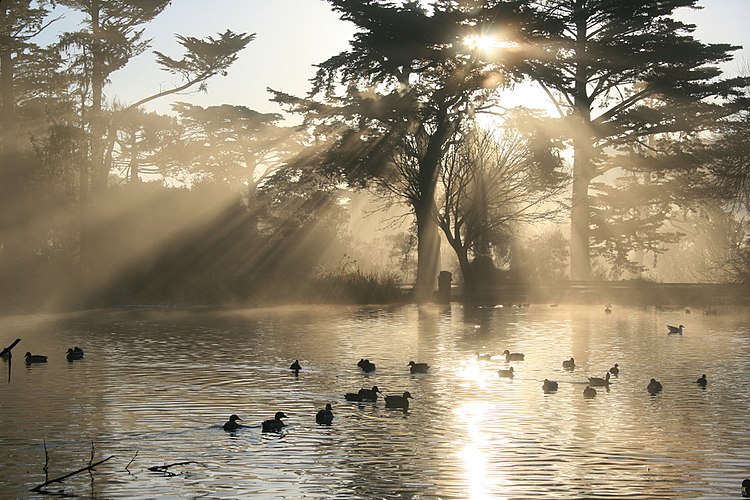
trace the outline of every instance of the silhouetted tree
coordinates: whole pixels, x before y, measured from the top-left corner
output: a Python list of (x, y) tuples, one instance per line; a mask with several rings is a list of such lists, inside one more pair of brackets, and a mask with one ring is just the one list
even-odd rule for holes
[(574, 151), (571, 221), (571, 278), (577, 280), (590, 278), (591, 204), (589, 194), (590, 182), (608, 170), (626, 163), (622, 157), (637, 149), (649, 147), (644, 138), (658, 134), (693, 133), (714, 125), (718, 118), (731, 113), (734, 108), (726, 106), (727, 99), (739, 94), (739, 87), (746, 86), (749, 80), (740, 78), (720, 80), (720, 70), (712, 65), (729, 60), (731, 51), (739, 48), (726, 44), (705, 44), (693, 39), (694, 26), (677, 21), (673, 15), (677, 8), (697, 8), (697, 0), (535, 0), (536, 7), (563, 26), (562, 35), (550, 38), (537, 46), (542, 56), (539, 62), (532, 65), (531, 74), (557, 105), (563, 123), (558, 124), (572, 140)]
[(441, 170), (441, 193), (439, 197), (438, 224), (456, 254), (461, 270), (466, 297), (472, 299), (480, 282), (486, 284), (493, 283), (492, 267), (484, 272), (478, 271), (471, 261), (493, 263), (496, 256), (506, 253), (508, 235), (520, 224), (552, 219), (560, 207), (551, 199), (560, 192), (565, 177), (557, 170), (561, 167), (560, 159), (550, 150), (535, 151), (531, 140), (510, 126), (494, 133), (475, 126), (463, 133), (460, 141), (453, 142), (444, 158)]
[[(415, 1), (400, 3), (374, 0), (329, 0), (334, 9), (358, 28), (349, 50), (320, 63), (310, 96), (306, 99), (275, 92), (274, 99), (305, 115), (305, 125), (312, 128), (316, 141), (297, 162), (310, 166), (317, 166), (339, 175), (353, 185), (367, 185), (396, 174), (393, 168), (394, 151), (411, 143), (419, 146), (413, 150), (415, 166), (410, 175), (411, 193), (408, 199), (416, 220), (418, 239), (417, 301), (430, 298), (436, 280), (439, 241), (435, 218), (435, 193), (441, 166), (448, 142), (464, 120), (488, 104), (494, 90), (517, 78), (525, 40), (539, 34), (522, 2), (435, 1), (428, 8)], [(480, 50), (478, 41), (500, 36), (501, 31), (509, 39), (518, 42), (518, 46), (496, 47), (492, 53)]]

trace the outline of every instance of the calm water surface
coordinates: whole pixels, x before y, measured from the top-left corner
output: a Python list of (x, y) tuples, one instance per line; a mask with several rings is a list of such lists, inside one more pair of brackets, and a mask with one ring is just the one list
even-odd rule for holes
[[(710, 316), (695, 312), (617, 307), (608, 317), (600, 306), (465, 309), (455, 304), (448, 308), (300, 308), (224, 311), (126, 309), (81, 314), (5, 317), (0, 320), (0, 348), (20, 337), (7, 383), (8, 362), (1, 363), (0, 399), (0, 497), (30, 497), (29, 489), (45, 480), (45, 445), (50, 479), (89, 465), (93, 446), (96, 460), (116, 455), (92, 474), (84, 473), (48, 487), (46, 491), (86, 497), (261, 498), (474, 498), (738, 498), (742, 478), (750, 477), (750, 332), (747, 315), (736, 312)], [(383, 402), (359, 404), (344, 401), (343, 393), (374, 385), (393, 395), (408, 390), (415, 398), (408, 412), (384, 408)], [(594, 400), (581, 397), (587, 376), (602, 376), (616, 361), (622, 370), (608, 392), (602, 389)], [(513, 380), (499, 378), (497, 369), (508, 367), (501, 355), (480, 363), (473, 355), (478, 352), (498, 355), (505, 349), (526, 353), (526, 361), (511, 363), (517, 374)], [(260, 422), (284, 410), (289, 424), (281, 434), (261, 434)], [(336, 417), (331, 427), (315, 425), (314, 413), (330, 401)], [(21, 356), (27, 351), (49, 355), (49, 364), (26, 367)], [(236, 412), (248, 427), (226, 434), (220, 426)], [(432, 365), (427, 375), (410, 375), (406, 365), (410, 359)], [(77, 344), (87, 352), (83, 361), (67, 363), (64, 351)], [(652, 376), (663, 382), (664, 393), (651, 397), (644, 388)], [(377, 371), (365, 376), (355, 364), (363, 356), (376, 363)], [(540, 386), (544, 377), (559, 381), (558, 392), (544, 395)], [(177, 462), (191, 463), (170, 468), (173, 475), (148, 471), (149, 467)], [(684, 335), (667, 335), (666, 323), (686, 325)], [(575, 372), (564, 371), (560, 363), (571, 356), (577, 361)], [(297, 358), (304, 368), (297, 378), (286, 368)], [(694, 382), (703, 372), (710, 382), (704, 391)]]

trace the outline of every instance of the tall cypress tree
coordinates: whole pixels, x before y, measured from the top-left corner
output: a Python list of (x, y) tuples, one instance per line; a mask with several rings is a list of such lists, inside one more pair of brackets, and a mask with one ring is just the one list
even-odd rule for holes
[(535, 5), (544, 15), (560, 24), (560, 34), (536, 45), (540, 55), (529, 71), (556, 104), (564, 125), (560, 127), (572, 142), (574, 154), (571, 219), (571, 279), (585, 280), (591, 277), (590, 246), (592, 213), (589, 191), (592, 181), (609, 170), (625, 164), (617, 155), (626, 155), (636, 149), (648, 147), (646, 136), (694, 133), (714, 125), (718, 119), (735, 111), (739, 102), (730, 103), (750, 81), (742, 78), (720, 79), (721, 71), (714, 65), (731, 59), (731, 52), (739, 47), (726, 44), (703, 44), (692, 36), (695, 27), (676, 20), (674, 12), (679, 8), (697, 8), (698, 0), (535, 0)]

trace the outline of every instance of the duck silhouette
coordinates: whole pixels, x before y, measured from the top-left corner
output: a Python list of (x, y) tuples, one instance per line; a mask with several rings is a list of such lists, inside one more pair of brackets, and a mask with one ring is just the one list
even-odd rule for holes
[(479, 361), (491, 361), (492, 355), (490, 354), (481, 354), (477, 352), (475, 355), (476, 359)]
[(546, 379), (544, 379), (542, 387), (545, 393), (554, 392), (558, 390), (558, 383), (559, 382)]
[(514, 372), (513, 367), (511, 367), (507, 369), (499, 369), (498, 372), (499, 376), (503, 378), (513, 378), (514, 376)]
[(324, 425), (331, 425), (334, 417), (332, 410), (332, 406), (329, 402), (325, 407), (325, 408), (318, 411), (316, 415), (316, 423)]
[(414, 361), (410, 361), (407, 366), (411, 367), (410, 368), (410, 373), (414, 374), (419, 373), (427, 373), (428, 369), (429, 369), (429, 365), (425, 363), (415, 363)]
[(367, 359), (362, 358), (357, 364), (363, 371), (363, 372), (368, 373), (372, 372), (376, 370), (376, 364), (372, 363)]
[(611, 304), (607, 304), (604, 311), (606, 315), (610, 315), (612, 313)]
[(231, 432), (235, 431), (242, 427), (242, 425), (237, 423), (237, 421), (243, 421), (237, 414), (232, 414), (227, 422), (224, 423), (223, 427), (224, 431)]
[(290, 370), (297, 372), (298, 372), (301, 370), (301, 366), (298, 360), (295, 360), (290, 366)]
[(280, 419), (284, 418), (288, 418), (283, 412), (279, 411), (275, 415), (273, 419), (266, 420), (262, 422), (262, 432), (280, 432), (286, 424)]
[(587, 386), (583, 391), (583, 396), (586, 398), (592, 398), (596, 397), (597, 393), (597, 391), (593, 388), (589, 386)]
[(374, 386), (370, 389), (361, 388), (357, 393), (346, 393), (344, 398), (348, 401), (367, 402), (377, 402), (378, 393), (381, 392), (377, 386)]
[(667, 325), (668, 330), (669, 334), (682, 334), (684, 326), (680, 324), (680, 325), (676, 327), (672, 325)]
[(564, 360), (562, 363), (562, 367), (567, 370), (573, 370), (575, 367), (575, 362), (573, 357), (572, 357), (568, 360)]
[(66, 358), (69, 361), (79, 360), (83, 359), (84, 355), (84, 354), (83, 350), (76, 346), (76, 347), (67, 349)]
[(410, 392), (406, 391), (401, 395), (386, 395), (384, 399), (386, 408), (397, 408), (406, 410), (409, 406), (409, 399), (413, 399)]
[(596, 377), (588, 377), (589, 382), (589, 386), (594, 387), (608, 387), (610, 384), (610, 372), (607, 372), (604, 378)]
[(526, 356), (522, 353), (512, 353), (508, 350), (506, 349), (503, 353), (503, 355), (505, 355), (506, 362), (513, 361), (523, 361), (525, 357)]
[(617, 377), (619, 376), (619, 366), (616, 362), (613, 367), (609, 369), (609, 373)]
[(25, 361), (27, 365), (38, 363), (47, 363), (47, 361), (48, 357), (43, 355), (34, 355), (30, 352), (25, 353)]
[(706, 376), (706, 374), (702, 374), (702, 376), (696, 380), (696, 383), (700, 386), (704, 388), (706, 387), (708, 382)]
[(744, 479), (742, 482), (742, 497), (745, 498), (750, 498), (750, 479)]
[(647, 390), (651, 395), (655, 395), (663, 390), (663, 387), (661, 383), (652, 378), (647, 386)]

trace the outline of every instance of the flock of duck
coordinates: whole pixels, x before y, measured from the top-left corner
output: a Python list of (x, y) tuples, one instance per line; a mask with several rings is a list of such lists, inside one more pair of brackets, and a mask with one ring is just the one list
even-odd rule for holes
[[(611, 382), (611, 376), (619, 377), (619, 364), (615, 363), (606, 373), (604, 377), (588, 377), (588, 383), (583, 392), (584, 398), (594, 398), (597, 394), (596, 387), (608, 390)], [(355, 392), (348, 392), (344, 394), (345, 401), (353, 402), (377, 402), (378, 398), (382, 391), (375, 385), (370, 388), (362, 388)], [(409, 410), (409, 400), (413, 398), (408, 390), (400, 395), (385, 395), (384, 399), (386, 408)], [(262, 432), (280, 432), (286, 424), (281, 420), (289, 417), (279, 410), (272, 419), (266, 420), (261, 423)], [(323, 425), (331, 425), (334, 417), (330, 402), (325, 408), (318, 411), (316, 415), (316, 423)], [(223, 426), (224, 431), (233, 432), (244, 426), (237, 422), (243, 420), (234, 413)], [(412, 374), (423, 374), (428, 372), (429, 364), (410, 361), (407, 366)], [(511, 352), (506, 349), (502, 354), (507, 363), (525, 360), (525, 354), (517, 352)], [(365, 373), (371, 373), (376, 370), (376, 365), (368, 359), (362, 358), (356, 365)], [(647, 392), (653, 396), (663, 391), (663, 385), (658, 381), (652, 378), (646, 388)], [(545, 378), (542, 385), (543, 392), (548, 393), (557, 391), (559, 386), (558, 382)], [(498, 370), (499, 377), (513, 379), (515, 369), (511, 366), (507, 368)], [(563, 369), (570, 371), (576, 369), (575, 361), (572, 357), (562, 362)], [(684, 325), (675, 326), (667, 325), (668, 333), (673, 334), (683, 334)], [(295, 360), (288, 368), (297, 376), (302, 369), (299, 360)], [(476, 359), (480, 361), (489, 361), (493, 359), (493, 355), (476, 353)], [(705, 373), (695, 381), (699, 386), (706, 388), (708, 381)], [(604, 313), (611, 314), (611, 309), (607, 306)]]

